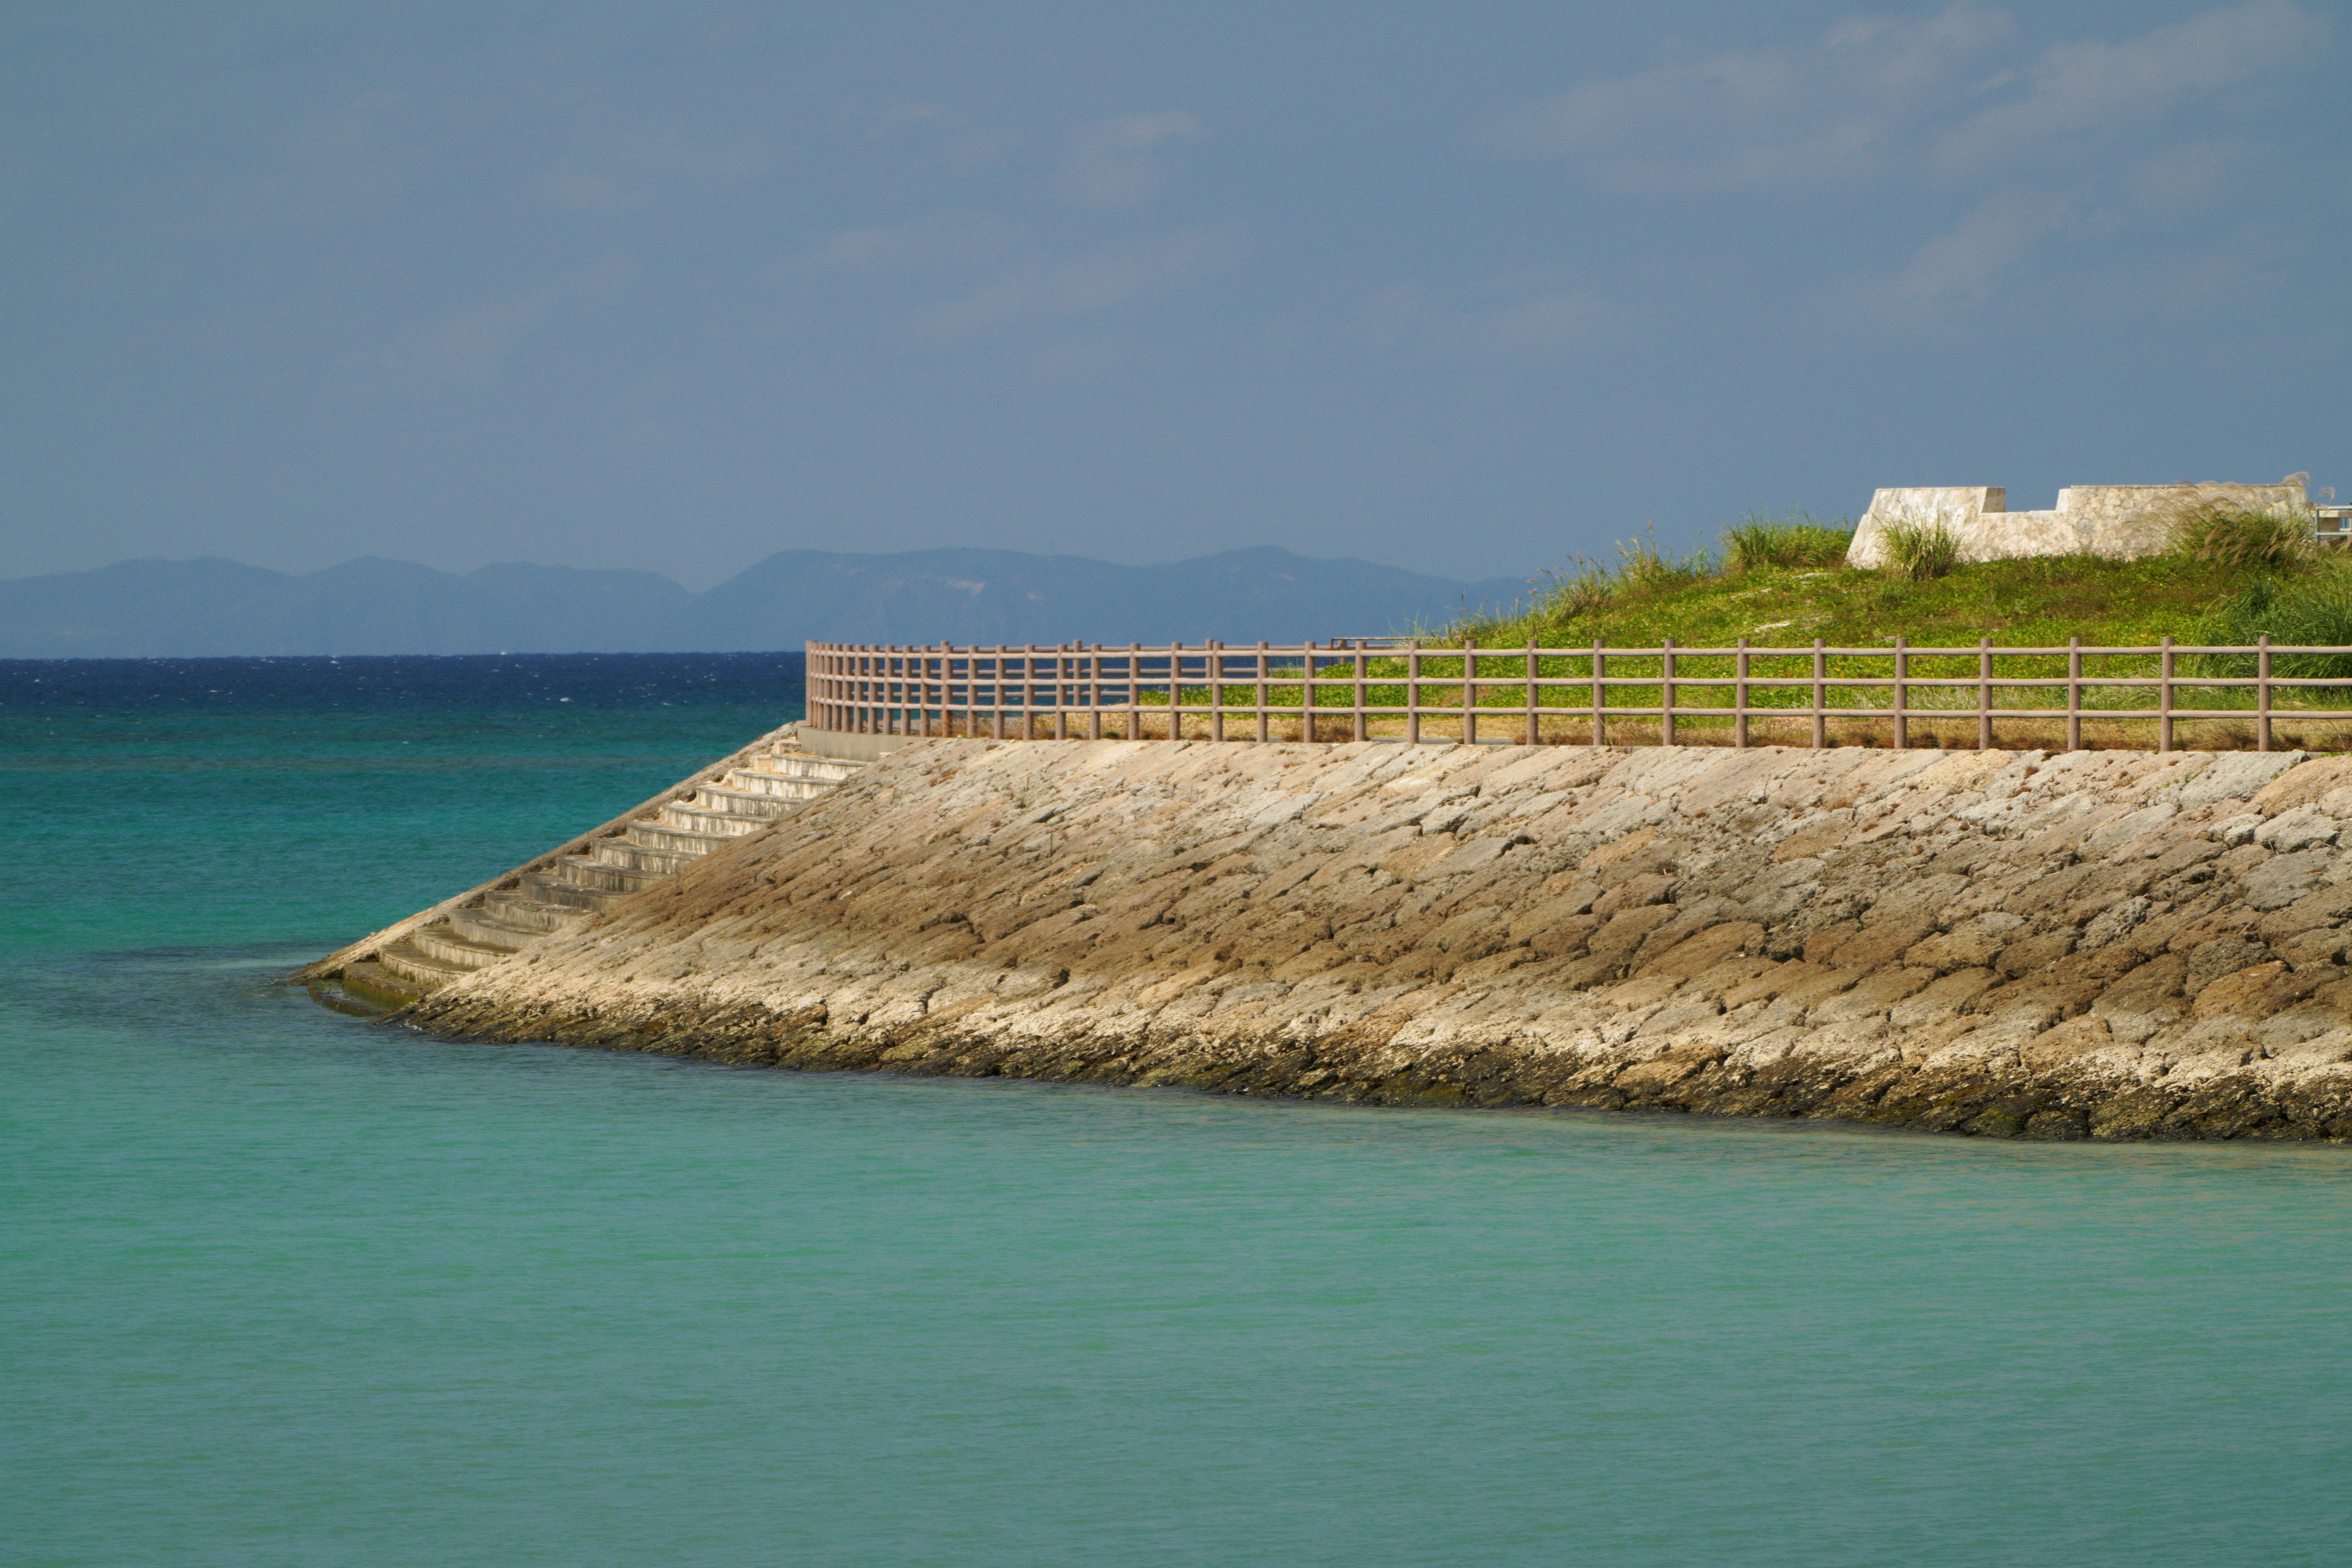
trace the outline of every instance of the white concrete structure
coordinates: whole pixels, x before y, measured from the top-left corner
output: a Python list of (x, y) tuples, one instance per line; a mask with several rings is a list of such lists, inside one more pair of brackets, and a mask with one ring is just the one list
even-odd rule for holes
[(1880, 489), (1857, 528), (1846, 559), (1850, 565), (1872, 569), (1887, 564), (1885, 533), (1890, 526), (1943, 527), (1958, 540), (1962, 561), (1976, 562), (2033, 555), (2092, 554), (2123, 560), (2168, 549), (2172, 525), (2185, 513), (2202, 506), (2221, 505), (2257, 511), (2309, 515), (2305, 476), (2299, 474), (2275, 484), (2193, 483), (2129, 486), (2074, 486), (2061, 489), (2054, 510), (2009, 512), (2003, 487), (1914, 487)]

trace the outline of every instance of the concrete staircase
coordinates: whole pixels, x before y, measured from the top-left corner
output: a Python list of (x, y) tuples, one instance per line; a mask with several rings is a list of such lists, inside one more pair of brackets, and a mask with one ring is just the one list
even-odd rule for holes
[(723, 777), (590, 845), (585, 853), (569, 854), (520, 874), (341, 971), (342, 988), (362, 1002), (378, 1006), (405, 1005), (474, 970), (487, 966), (631, 893), (664, 880), (705, 854), (764, 828), (853, 777), (864, 763), (816, 756), (786, 739), (729, 771)]

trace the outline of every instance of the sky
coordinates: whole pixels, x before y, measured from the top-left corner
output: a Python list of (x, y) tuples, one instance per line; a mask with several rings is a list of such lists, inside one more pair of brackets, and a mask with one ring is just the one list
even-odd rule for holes
[(1154, 563), (1261, 543), (1467, 578), (1538, 572), (1643, 533), (1687, 547), (1751, 510), (1858, 515), (1876, 485), (2005, 484), (2012, 509), (2051, 505), (2061, 484), (2273, 479), (2296, 469), (2352, 492), (2352, 12), (2303, 4), (1812, 5), (674, 5), (16, 4), (0, 20), (0, 577), (211, 553), (293, 572), (378, 553), (458, 571), (498, 561), (656, 569), (699, 589), (778, 551), (993, 547)]

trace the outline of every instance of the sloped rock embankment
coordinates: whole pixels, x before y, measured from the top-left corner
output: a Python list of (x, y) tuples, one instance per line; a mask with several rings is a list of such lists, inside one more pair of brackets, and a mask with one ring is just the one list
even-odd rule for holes
[(1044, 1078), (1378, 1101), (1570, 1105), (1796, 1116), (2034, 1137), (2352, 1139), (2352, 856), (2336, 841), (2352, 817), (2352, 760), (2274, 755), (1247, 745), (961, 742), (915, 743), (803, 811), (446, 987), (404, 1016), (439, 1033), (669, 1052), (746, 1064)]

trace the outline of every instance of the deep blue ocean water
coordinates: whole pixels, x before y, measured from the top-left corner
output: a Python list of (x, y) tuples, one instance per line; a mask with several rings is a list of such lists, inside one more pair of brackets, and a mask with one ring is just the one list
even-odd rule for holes
[(330, 1014), (272, 976), (602, 820), (797, 711), (797, 659), (632, 658), (0, 665), (0, 798), (12, 839), (0, 939), (0, 1554), (6, 1564), (2336, 1563), (2352, 1558), (2352, 1149), (2020, 1144), (1697, 1119), (1369, 1110), (1052, 1086), (747, 1071), (554, 1048), (456, 1046)]

